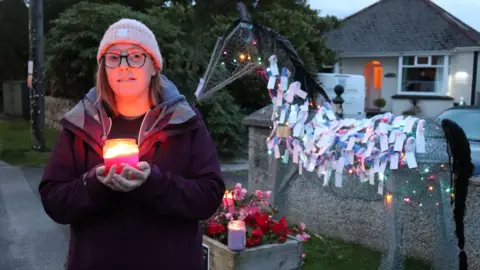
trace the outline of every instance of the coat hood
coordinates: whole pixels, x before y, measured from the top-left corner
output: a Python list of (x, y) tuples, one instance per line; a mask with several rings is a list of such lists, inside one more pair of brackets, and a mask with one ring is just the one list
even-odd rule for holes
[[(185, 96), (181, 95), (174, 83), (169, 80), (164, 75), (160, 75), (163, 83), (163, 90), (161, 93), (161, 102), (149, 110), (145, 116), (139, 131), (138, 141), (139, 147), (153, 135), (163, 130), (162, 136), (166, 137), (189, 130), (198, 126), (199, 119), (198, 114), (188, 103)], [(80, 102), (72, 109), (63, 116), (60, 122), (63, 128), (69, 129), (95, 149), (101, 153), (105, 141), (108, 137), (111, 128), (112, 122), (101, 102), (96, 102), (97, 98), (97, 88), (92, 88)]]

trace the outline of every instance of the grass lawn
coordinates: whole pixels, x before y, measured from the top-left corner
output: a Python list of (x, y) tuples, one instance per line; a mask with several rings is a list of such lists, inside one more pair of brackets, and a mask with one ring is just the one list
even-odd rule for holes
[[(340, 240), (313, 234), (311, 238), (304, 246), (307, 254), (302, 270), (316, 270), (320, 269), (327, 270), (349, 270), (353, 269), (360, 270), (377, 270), (380, 264), (381, 258), (381, 252), (376, 250), (371, 249), (361, 245), (349, 243)], [(427, 270), (431, 269), (429, 265), (419, 260), (413, 259), (407, 259), (404, 263), (404, 270)]]
[[(17, 118), (7, 118), (5, 119), (0, 119), (0, 160), (2, 160), (13, 165), (17, 165), (40, 166), (46, 164), (50, 156), (49, 152), (42, 153), (32, 150), (31, 127), (31, 122)], [(57, 130), (45, 127), (45, 134), (47, 149), (50, 150), (56, 142), (56, 138), (58, 134)]]

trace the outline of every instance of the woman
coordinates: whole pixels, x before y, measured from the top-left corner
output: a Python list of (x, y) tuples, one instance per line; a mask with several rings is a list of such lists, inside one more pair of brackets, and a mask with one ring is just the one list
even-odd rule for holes
[[(191, 108), (172, 82), (159, 74), (162, 68), (162, 57), (154, 34), (143, 23), (130, 19), (122, 19), (108, 28), (101, 42), (97, 58), (99, 63), (96, 86), (69, 112), (60, 120), (63, 129), (53, 150), (51, 158), (44, 171), (39, 188), (43, 205), (47, 214), (58, 223), (70, 225), (71, 235), (67, 269), (74, 270), (118, 270), (125, 269), (200, 270), (203, 264), (202, 233), (199, 221), (209, 218), (220, 206), (225, 189), (215, 147), (199, 113)], [(124, 164), (117, 175), (115, 166), (106, 173), (101, 151), (106, 139), (135, 138), (139, 146), (141, 162), (133, 167)]]

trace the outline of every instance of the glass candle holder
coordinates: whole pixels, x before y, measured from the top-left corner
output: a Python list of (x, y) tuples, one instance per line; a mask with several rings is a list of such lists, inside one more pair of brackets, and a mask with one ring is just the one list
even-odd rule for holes
[(226, 191), (223, 198), (223, 206), (228, 212), (232, 212), (233, 211), (235, 207), (234, 206), (234, 198), (232, 193), (227, 191)]
[(245, 222), (240, 220), (233, 220), (228, 223), (228, 248), (233, 251), (241, 251), (245, 249), (246, 241), (246, 229)]
[(117, 165), (116, 172), (118, 175), (122, 171), (121, 164), (124, 163), (134, 167), (138, 164), (139, 160), (139, 149), (135, 139), (111, 139), (106, 141), (103, 150), (103, 156), (106, 169), (106, 175), (109, 171), (113, 165)]

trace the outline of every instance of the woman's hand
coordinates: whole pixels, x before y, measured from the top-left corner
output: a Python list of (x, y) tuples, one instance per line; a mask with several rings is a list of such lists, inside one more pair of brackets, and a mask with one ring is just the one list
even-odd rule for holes
[(117, 165), (112, 165), (107, 175), (105, 177), (105, 172), (106, 168), (104, 165), (98, 166), (95, 171), (97, 179), (102, 183), (111, 189), (115, 191), (121, 191), (113, 185), (113, 177), (115, 174)]
[(122, 164), (123, 169), (120, 175), (114, 174), (112, 178), (112, 186), (115, 190), (123, 192), (128, 192), (133, 190), (141, 186), (146, 180), (150, 174), (151, 170), (150, 165), (146, 162), (139, 162), (136, 168), (126, 164)]

